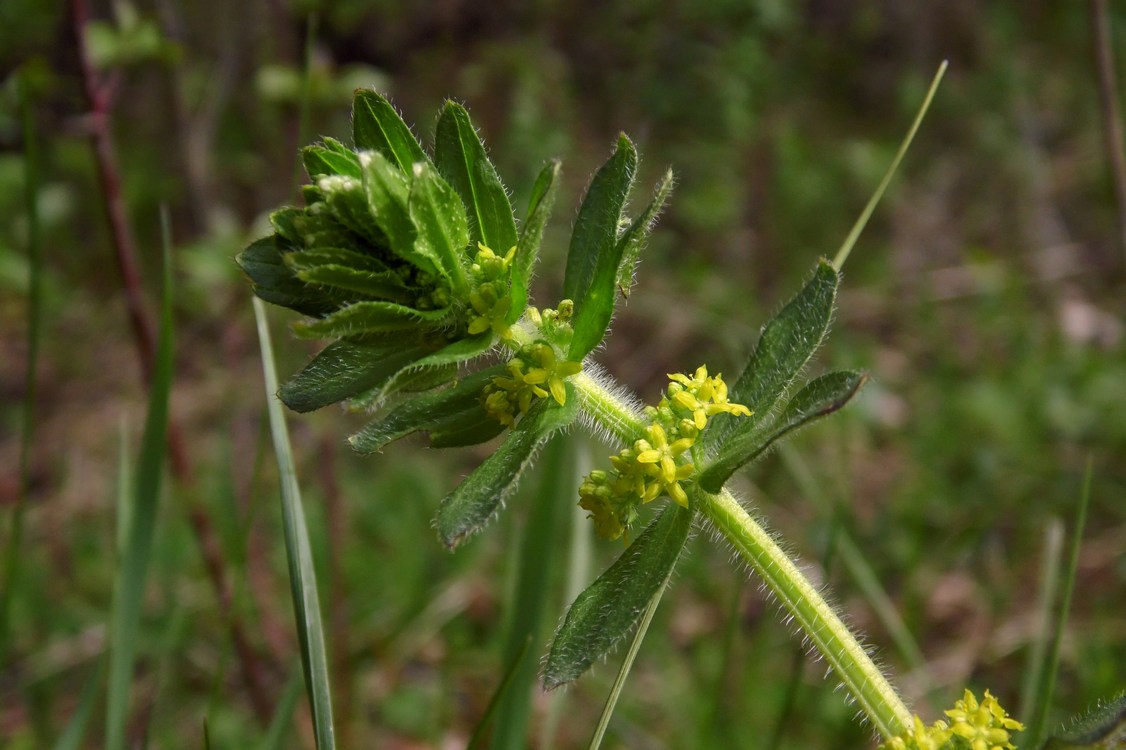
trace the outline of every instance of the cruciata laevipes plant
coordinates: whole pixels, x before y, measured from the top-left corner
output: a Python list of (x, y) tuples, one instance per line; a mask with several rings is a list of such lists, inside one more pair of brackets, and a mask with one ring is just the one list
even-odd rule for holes
[[(432, 447), (470, 446), (504, 435), (493, 453), (442, 501), (433, 525), (449, 548), (482, 529), (509, 497), (537, 450), (549, 437), (578, 423), (610, 437), (621, 450), (582, 481), (578, 500), (602, 537), (627, 540), (626, 550), (571, 606), (547, 654), (542, 681), (548, 689), (574, 680), (626, 635), (667, 580), (696, 522), (714, 528), (765, 583), (834, 672), (889, 748), (1012, 748), (1009, 732), (1021, 729), (988, 692), (980, 702), (969, 691), (945, 719), (927, 726), (912, 713), (858, 640), (765, 528), (725, 486), (732, 475), (788, 434), (840, 409), (859, 391), (867, 376), (855, 371), (832, 372), (802, 383), (802, 372), (827, 335), (844, 259), (818, 261), (805, 285), (766, 326), (744, 370), (730, 382), (701, 366), (671, 376), (660, 403), (643, 408), (591, 360), (610, 325), (616, 302), (628, 294), (641, 251), (673, 187), (672, 172), (665, 173), (642, 212), (631, 219), (625, 211), (639, 162), (635, 146), (624, 134), (587, 188), (571, 233), (561, 300), (548, 310), (529, 306), (529, 283), (559, 183), (559, 162), (547, 163), (536, 180), (519, 226), (510, 199), (464, 107), (449, 101), (438, 118), (433, 152), (429, 154), (385, 97), (362, 89), (354, 99), (352, 147), (328, 137), (301, 152), (311, 183), (303, 187), (304, 208), (286, 207), (271, 214), (272, 234), (248, 246), (238, 259), (259, 298), (305, 315), (293, 328), (300, 337), (332, 340), (277, 394), (288, 407), (302, 413), (342, 401), (376, 417), (349, 440), (356, 451), (373, 452), (410, 433), (425, 432)], [(640, 529), (639, 506), (668, 498), (653, 520)]]

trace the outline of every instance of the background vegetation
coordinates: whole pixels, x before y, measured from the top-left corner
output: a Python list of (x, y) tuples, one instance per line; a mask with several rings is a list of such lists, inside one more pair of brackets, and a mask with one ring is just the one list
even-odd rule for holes
[[(0, 642), (0, 744), (14, 748), (54, 746), (82, 707), (95, 706), (84, 746), (100, 745), (102, 667), (118, 543), (119, 463), (136, 455), (147, 396), (106, 209), (119, 201), (136, 245), (148, 317), (155, 317), (161, 269), (159, 205), (171, 209), (176, 345), (172, 408), (176, 436), (141, 623), (130, 732), (156, 748), (202, 747), (205, 722), (213, 747), (251, 747), (263, 740), (299, 669), (250, 294), (231, 258), (265, 230), (265, 212), (295, 198), (298, 145), (323, 134), (346, 138), (352, 89), (377, 86), (426, 134), (447, 95), (467, 104), (520, 207), (543, 160), (560, 155), (567, 181), (545, 247), (537, 300), (556, 299), (569, 225), (583, 185), (622, 129), (638, 139), (645, 184), (673, 165), (680, 184), (600, 361), (651, 402), (668, 373), (706, 362), (714, 372), (739, 368), (762, 322), (794, 291), (816, 257), (834, 251), (885, 168), (940, 59), (952, 65), (920, 138), (851, 260), (825, 366), (865, 368), (873, 375), (858, 404), (756, 467), (744, 486), (770, 522), (815, 569), (925, 716), (952, 702), (964, 685), (989, 688), (1019, 716), (1022, 675), (1040, 628), (1035, 589), (1060, 521), (1071, 522), (1087, 457), (1094, 461), (1091, 503), (1052, 720), (1071, 715), (1126, 685), (1126, 347), (1123, 243), (1104, 128), (1088, 3), (726, 2), (395, 2), (391, 0), (97, 3), (6, 0), (0, 7), (0, 216), (0, 484), (4, 553), (16, 560)], [(343, 439), (361, 420), (334, 410), (290, 420), (324, 602), (341, 747), (463, 747), (504, 674), (524, 526), (541, 481), (534, 477), (495, 528), (450, 556), (428, 526), (438, 501), (482, 454), (396, 446), (373, 459), (352, 456)], [(788, 626), (708, 539), (696, 540), (654, 622), (611, 728), (611, 743), (636, 748), (864, 746), (868, 737), (817, 665), (796, 660)], [(615, 671), (607, 665), (559, 697), (535, 696), (528, 744), (569, 748), (585, 744)], [(826, 549), (830, 539), (855, 541), (917, 641), (922, 660), (895, 646), (863, 581)], [(24, 197), (29, 185), (38, 202), (42, 292), (39, 337), (28, 339), (34, 227)], [(543, 548), (556, 556), (537, 653), (562, 609), (567, 530)], [(29, 82), (38, 167), (27, 172), (15, 69)], [(291, 372), (315, 349), (286, 337), (282, 314), (272, 311), (280, 371)], [(105, 124), (122, 183), (107, 181), (92, 143)], [(287, 746), (312, 747), (307, 710), (298, 704)], [(611, 560), (619, 545), (591, 541), (590, 576)], [(1113, 47), (1126, 50), (1126, 8), (1112, 8)], [(88, 83), (102, 85), (108, 120), (91, 114)], [(25, 379), (31, 339), (40, 342), (33, 390)], [(88, 14), (86, 55), (75, 41), (75, 14)], [(20, 425), (34, 407), (30, 442)]]

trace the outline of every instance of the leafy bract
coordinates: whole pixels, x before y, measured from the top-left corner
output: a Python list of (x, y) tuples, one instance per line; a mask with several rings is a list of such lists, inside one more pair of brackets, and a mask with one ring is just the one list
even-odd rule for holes
[(850, 371), (828, 373), (811, 381), (796, 394), (775, 421), (763, 423), (724, 442), (718, 456), (701, 473), (698, 480), (700, 487), (708, 492), (717, 493), (736, 470), (760, 457), (777, 441), (789, 433), (840, 409), (855, 395), (866, 380), (866, 374)]
[(505, 322), (514, 323), (524, 312), (528, 303), (528, 291), (532, 270), (536, 261), (546, 225), (551, 213), (559, 183), (560, 165), (559, 160), (552, 160), (542, 169), (533, 186), (526, 218), (521, 229), (517, 243), (517, 250), (512, 263), (511, 280), (512, 305)]
[(737, 420), (725, 415), (718, 415), (712, 428), (702, 433), (705, 445), (711, 447), (727, 443), (731, 438), (759, 427), (760, 423), (770, 418), (776, 405), (789, 389), (823, 341), (830, 323), (839, 283), (839, 273), (828, 261), (821, 259), (812, 278), (803, 288), (766, 326), (746, 367), (729, 392), (729, 401), (747, 406), (753, 414), (752, 419)]
[(253, 283), (253, 293), (265, 301), (314, 317), (328, 314), (348, 298), (343, 294), (329, 295), (301, 280), (286, 264), (274, 237), (266, 237), (255, 242), (242, 251), (237, 258), (237, 262)]
[(442, 269), (445, 276), (451, 280), (454, 292), (460, 296), (466, 296), (468, 289), (464, 269), (462, 263), (469, 237), (464, 207), (457, 195), (429, 164), (420, 162), (413, 166), (408, 206), (409, 214), (417, 232), (416, 247), (420, 253), (434, 260)]
[(621, 236), (618, 241), (621, 246), (617, 285), (623, 296), (628, 297), (634, 278), (634, 272), (640, 253), (655, 225), (659, 216), (671, 194), (674, 184), (674, 176), (671, 168), (665, 174), (657, 186), (652, 200), (643, 212), (635, 219)]
[(580, 361), (602, 341), (613, 313), (621, 255), (624, 249), (618, 242), (620, 225), (638, 162), (637, 152), (631, 141), (623, 134), (619, 138), (615, 152), (594, 176), (576, 218), (566, 264), (563, 296), (574, 301), (575, 311), (572, 323), (575, 332), (567, 355), (573, 361)]
[(370, 210), (380, 228), (387, 237), (391, 250), (394, 254), (426, 272), (436, 276), (443, 273), (440, 258), (426, 247), (416, 243), (417, 230), (409, 212), (410, 181), (408, 177), (379, 152), (363, 152), (360, 157), (363, 177), (363, 188), (368, 200)]
[(434, 159), (438, 170), (460, 196), (466, 208), (469, 220), (470, 237), (473, 244), (480, 242), (502, 256), (517, 243), (517, 234), (512, 206), (505, 188), (487, 155), (465, 108), (453, 101), (447, 101), (440, 116), (436, 129)]
[(545, 688), (549, 690), (577, 679), (598, 659), (608, 652), (635, 624), (653, 595), (664, 583), (686, 543), (691, 523), (692, 511), (670, 502), (660, 514), (608, 569), (575, 600), (555, 636), (547, 659), (543, 679)]
[(447, 310), (421, 310), (394, 303), (382, 301), (361, 301), (349, 305), (321, 319), (309, 321), (299, 321), (292, 326), (298, 335), (307, 338), (338, 338), (372, 333), (412, 329), (424, 323), (437, 323), (449, 314)]
[(1120, 693), (1117, 697), (1098, 706), (1087, 713), (1073, 719), (1070, 725), (1054, 733), (1042, 747), (1042, 750), (1119, 750), (1126, 745), (1126, 693)]
[(435, 520), (435, 526), (443, 543), (452, 548), (478, 530), (489, 520), (500, 505), (515, 489), (521, 474), (537, 450), (553, 433), (570, 425), (579, 415), (578, 398), (572, 391), (563, 406), (550, 399), (542, 400), (525, 415), (495, 452), (475, 470), (449, 495), (442, 502)]
[(325, 138), (321, 144), (309, 146), (302, 149), (301, 153), (304, 166), (309, 177), (314, 180), (321, 176), (330, 175), (343, 175), (359, 179), (361, 173), (358, 154), (334, 139)]
[(408, 173), (414, 163), (429, 161), (421, 145), (395, 109), (385, 97), (372, 90), (358, 90), (355, 94), (352, 113), (353, 141), (357, 150), (374, 150), (396, 165), (404, 173)]

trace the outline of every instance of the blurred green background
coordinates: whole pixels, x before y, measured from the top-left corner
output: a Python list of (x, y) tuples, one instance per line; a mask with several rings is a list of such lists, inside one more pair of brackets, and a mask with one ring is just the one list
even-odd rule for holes
[[(173, 403), (188, 466), (166, 495), (142, 627), (131, 734), (158, 748), (202, 747), (205, 720), (213, 747), (254, 747), (298, 664), (249, 293), (232, 256), (265, 231), (268, 210), (295, 199), (298, 145), (324, 135), (347, 139), (352, 89), (371, 85), (389, 95), (425, 141), (446, 96), (467, 104), (521, 215), (532, 180), (546, 158), (562, 157), (565, 179), (536, 280), (539, 305), (557, 300), (570, 225), (585, 182), (624, 130), (642, 149), (641, 185), (673, 166), (679, 187), (642, 260), (640, 279), (598, 361), (651, 402), (669, 373), (702, 364), (734, 376), (767, 317), (795, 292), (818, 256), (833, 254), (886, 168), (940, 60), (951, 67), (913, 150), (848, 263), (835, 329), (820, 366), (865, 368), (873, 378), (856, 405), (760, 464), (738, 483), (870, 641), (920, 712), (932, 719), (968, 685), (990, 688), (1018, 716), (1021, 679), (1038, 632), (1036, 593), (1049, 528), (1072, 519), (1088, 457), (1094, 464), (1092, 499), (1052, 720), (1064, 718), (1126, 687), (1126, 262), (1105, 135), (1089, 3), (712, 0), (708, 2), (389, 0), (120, 3), (89, 7), (88, 55), (108, 96), (126, 217), (137, 237), (144, 289), (154, 303), (160, 282), (159, 205), (172, 211), (177, 347)], [(44, 257), (42, 334), (25, 532), (0, 671), (0, 746), (51, 747), (98, 672), (113, 574), (119, 456), (135, 454), (146, 398), (106, 219), (107, 188), (97, 169), (71, 6), (42, 0), (4, 0), (0, 15), (0, 323), (0, 497), (6, 546), (20, 493), (20, 418), (27, 405), (28, 214), (15, 70), (29, 81), (40, 154), (36, 184)], [(329, 633), (341, 747), (463, 747), (502, 676), (521, 531), (540, 480), (535, 476), (491, 530), (451, 556), (428, 527), (438, 501), (484, 454), (479, 450), (438, 453), (405, 443), (369, 459), (352, 455), (343, 440), (363, 419), (334, 409), (290, 420), (312, 530)], [(608, 747), (864, 747), (870, 738), (817, 664), (807, 662), (793, 681), (796, 642), (764, 595), (705, 533), (695, 539), (650, 632), (613, 723)], [(616, 658), (555, 699), (536, 695), (527, 746), (584, 747), (616, 669)], [(857, 542), (917, 640), (926, 664), (913, 667), (893, 645), (856, 579), (832, 556), (820, 567), (831, 528)], [(293, 372), (316, 349), (285, 335), (286, 314), (272, 310), (281, 373)], [(1126, 52), (1126, 5), (1111, 5), (1112, 50)], [(289, 747), (313, 747), (306, 710), (298, 707)], [(567, 600), (558, 574), (554, 598), (537, 655)], [(621, 547), (597, 540), (590, 575), (598, 573)], [(83, 746), (98, 747), (100, 708)]]

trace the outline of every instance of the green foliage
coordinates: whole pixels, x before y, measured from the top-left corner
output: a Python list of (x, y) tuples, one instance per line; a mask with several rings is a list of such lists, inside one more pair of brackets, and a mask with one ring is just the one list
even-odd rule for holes
[(1064, 728), (1053, 734), (1042, 747), (1042, 750), (1111, 750), (1122, 747), (1126, 740), (1126, 692), (1101, 704), (1082, 715), (1076, 717)]

